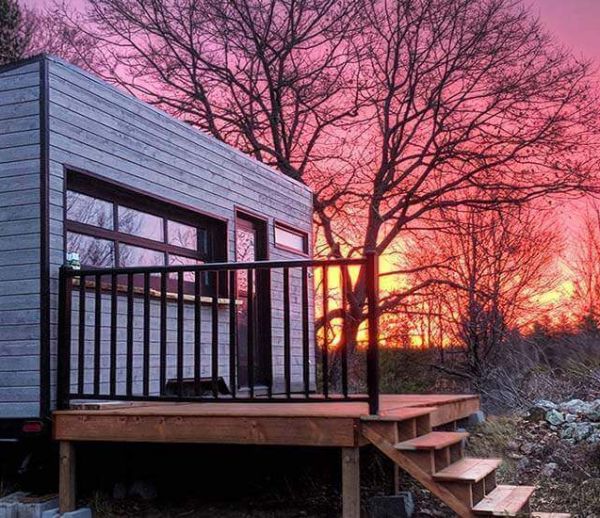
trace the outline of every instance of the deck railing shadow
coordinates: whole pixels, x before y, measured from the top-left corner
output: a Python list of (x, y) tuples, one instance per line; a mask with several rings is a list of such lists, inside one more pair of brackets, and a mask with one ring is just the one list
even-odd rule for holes
[[(373, 415), (378, 412), (378, 310), (377, 255), (368, 252), (365, 257), (323, 260), (261, 261), (249, 263), (217, 263), (192, 265), (73, 269), (65, 266), (60, 271), (59, 303), (57, 407), (67, 409), (73, 400), (210, 402), (282, 402), (365, 401)], [(366, 305), (361, 312), (367, 322), (366, 350), (359, 383), (366, 391), (355, 392), (356, 362), (348, 361), (354, 347), (348, 347), (348, 322), (351, 317), (349, 285), (352, 268), (363, 270), (366, 281)], [(315, 322), (315, 307), (319, 315)]]

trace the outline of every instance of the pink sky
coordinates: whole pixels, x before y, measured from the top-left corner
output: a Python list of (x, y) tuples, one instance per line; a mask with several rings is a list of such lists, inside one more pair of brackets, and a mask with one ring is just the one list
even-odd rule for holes
[(576, 55), (580, 54), (595, 61), (600, 64), (600, 37), (598, 31), (600, 23), (600, 1), (596, 0), (531, 0), (526, 3), (532, 6), (533, 12), (537, 14), (550, 31), (556, 35), (564, 44), (572, 49)]
[[(538, 16), (549, 32), (555, 35), (558, 41), (572, 51), (575, 56), (592, 60), (600, 78), (600, 34), (598, 30), (600, 26), (600, 0), (523, 0), (524, 4), (530, 6), (533, 14)], [(568, 263), (568, 258), (574, 252), (584, 204), (581, 200), (568, 203), (562, 202), (553, 202), (559, 224), (563, 227), (566, 244), (565, 257)], [(32, 7), (44, 7), (52, 4), (54, 0), (19, 0), (25, 5)], [(66, 0), (74, 6), (80, 7), (84, 5), (85, 0)], [(566, 279), (564, 284), (570, 284)], [(568, 279), (569, 274), (565, 272)]]
[[(600, 0), (524, 0), (525, 4), (531, 6), (534, 13), (538, 15), (549, 30), (555, 34), (562, 42), (576, 53), (600, 63), (600, 36), (598, 32), (600, 25)], [(31, 7), (40, 7), (52, 4), (52, 0), (20, 0), (24, 4)], [(83, 5), (83, 0), (69, 0), (74, 5)]]

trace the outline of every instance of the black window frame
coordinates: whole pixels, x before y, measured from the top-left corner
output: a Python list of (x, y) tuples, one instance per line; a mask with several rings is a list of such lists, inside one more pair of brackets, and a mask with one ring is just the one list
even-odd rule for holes
[[(65, 255), (67, 251), (67, 233), (69, 232), (112, 241), (114, 249), (114, 267), (120, 267), (119, 244), (123, 244), (161, 252), (164, 256), (164, 265), (169, 265), (169, 256), (174, 255), (206, 263), (227, 262), (227, 222), (223, 221), (144, 192), (139, 191), (74, 170), (66, 169), (64, 219)], [(113, 217), (112, 230), (68, 219), (66, 202), (68, 190), (112, 203)], [(161, 218), (163, 227), (163, 240), (159, 241), (126, 233), (119, 230), (119, 206), (134, 209)], [(181, 247), (169, 243), (168, 226), (169, 221), (191, 226), (197, 229), (197, 245), (195, 249)], [(200, 250), (201, 230), (206, 232), (206, 250)], [(192, 292), (194, 282), (184, 282), (186, 292)], [(205, 280), (206, 295), (210, 295), (212, 282)], [(176, 280), (170, 276), (168, 285), (170, 290), (176, 286)], [(97, 267), (82, 262), (82, 266), (93, 268)]]

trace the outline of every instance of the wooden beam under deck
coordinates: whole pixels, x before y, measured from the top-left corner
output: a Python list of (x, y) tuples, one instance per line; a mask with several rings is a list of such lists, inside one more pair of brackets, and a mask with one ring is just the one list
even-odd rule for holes
[(361, 421), (365, 419), (400, 421), (430, 413), (433, 427), (460, 419), (479, 409), (478, 396), (462, 395), (383, 395), (381, 399), (379, 416), (368, 416), (368, 406), (364, 403), (315, 402), (311, 403), (172, 403), (108, 405), (92, 404), (92, 409), (81, 408), (54, 412), (54, 438), (60, 441), (87, 441), (239, 444), (266, 445), (355, 447), (366, 443), (361, 434)]
[(358, 445), (358, 431), (357, 420), (352, 418), (302, 417), (249, 417), (235, 416), (225, 417), (182, 415), (81, 415), (64, 413), (55, 417), (54, 435), (56, 440), (87, 441), (139, 442), (229, 444), (352, 447)]

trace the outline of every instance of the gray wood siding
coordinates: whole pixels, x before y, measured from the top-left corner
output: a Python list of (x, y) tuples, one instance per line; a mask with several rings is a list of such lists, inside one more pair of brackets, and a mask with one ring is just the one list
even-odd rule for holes
[(39, 63), (30, 63), (0, 73), (0, 418), (23, 417), (36, 417), (39, 413), (40, 378), (39, 347), (40, 325), (40, 120), (40, 82)]
[[(49, 63), (50, 193), (51, 321), (57, 323), (57, 277), (64, 255), (62, 214), (64, 175), (64, 166), (72, 166), (170, 200), (188, 205), (228, 220), (228, 259), (234, 258), (234, 230), (235, 208), (248, 210), (267, 218), (270, 259), (298, 258), (295, 254), (273, 247), (273, 220), (277, 219), (311, 234), (312, 216), (312, 193), (307, 188), (279, 173), (253, 160), (234, 149), (202, 134), (185, 124), (123, 93), (92, 76), (59, 60), (51, 59)], [(275, 378), (281, 377), (283, 372), (282, 330), (280, 316), (282, 279), (280, 271), (273, 274), (273, 333), (274, 341), (273, 362)], [(294, 281), (292, 326), (293, 330), (293, 362), (296, 382), (300, 379), (301, 352), (299, 303), (300, 299), (299, 284)], [(52, 394), (55, 394), (56, 336), (52, 340)], [(225, 351), (227, 318), (225, 308), (220, 319)], [(228, 360), (224, 352), (221, 364), (224, 370)], [(208, 334), (202, 351), (211, 344)], [(123, 325), (123, 315), (120, 311), (119, 323)], [(186, 339), (186, 348), (191, 346), (191, 340)], [(140, 345), (137, 335), (136, 350)], [(313, 316), (310, 308), (311, 328)]]

